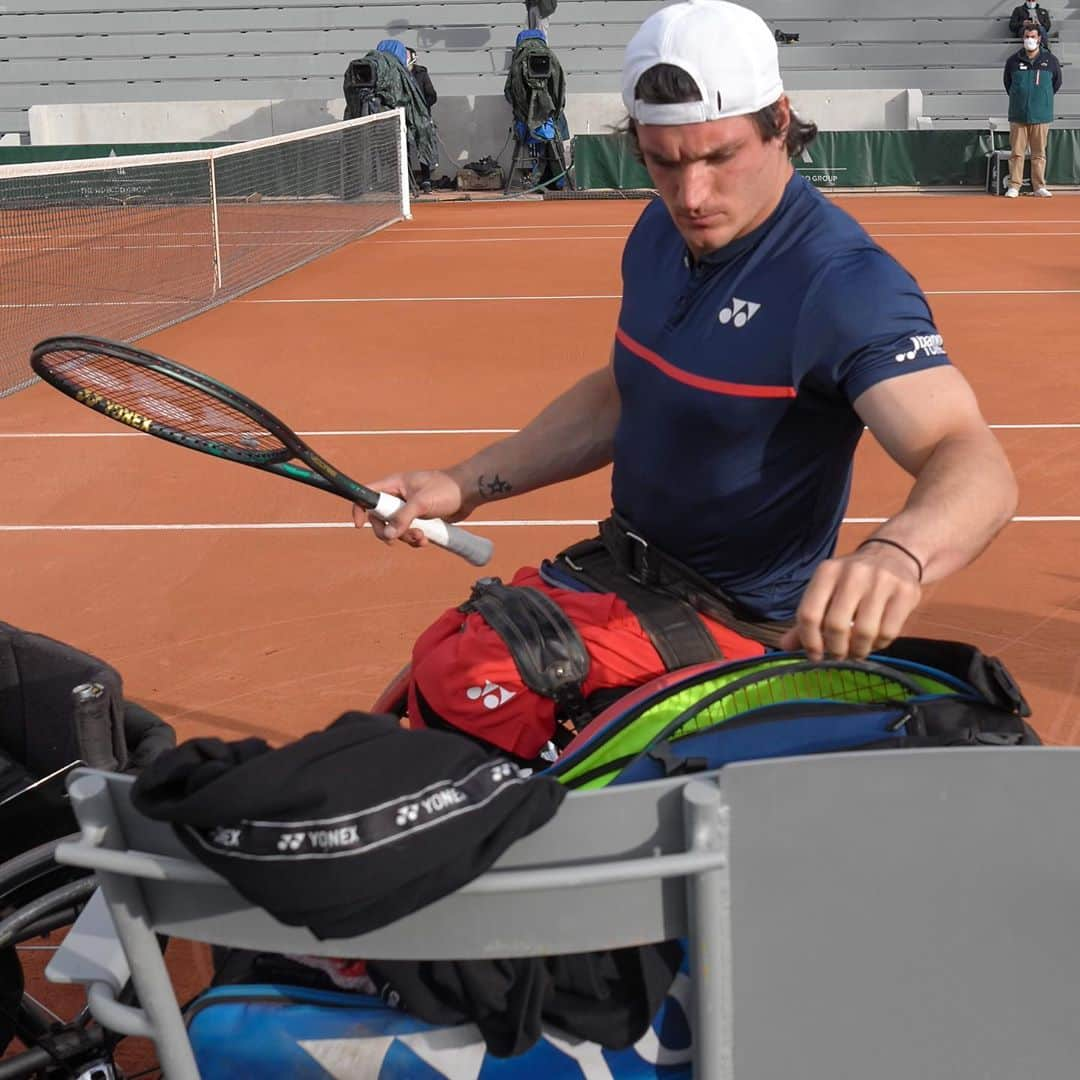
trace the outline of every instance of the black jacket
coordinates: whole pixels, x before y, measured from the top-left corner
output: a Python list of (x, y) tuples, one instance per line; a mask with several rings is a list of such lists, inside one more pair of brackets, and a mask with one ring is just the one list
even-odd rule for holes
[(1033, 17), (1028, 12), (1026, 5), (1020, 3), (1012, 12), (1009, 23), (1009, 29), (1011, 34), (1018, 37), (1022, 32), (1024, 23), (1029, 20), (1039, 22), (1042, 26), (1044, 31), (1049, 31), (1051, 26), (1051, 16), (1045, 8), (1037, 6)]
[(526, 0), (526, 8), (535, 7), (538, 11), (539, 18), (550, 18), (554, 13), (557, 7), (558, 0)]
[(330, 727), (273, 750), (257, 737), (227, 743), (215, 738), (192, 739), (158, 757), (138, 777), (132, 795), (135, 806), (147, 816), (172, 823), (181, 841), (203, 862), (224, 876), (242, 895), (289, 925), (307, 926), (319, 938), (351, 936), (385, 925), (446, 895), (485, 871), (509, 845), (551, 819), (567, 791), (553, 779), (526, 776), (514, 765), (458, 735), (427, 730), (405, 731), (394, 717), (345, 713)]
[(429, 109), (437, 102), (438, 96), (435, 90), (426, 67), (415, 63), (410, 70), (416, 84)]

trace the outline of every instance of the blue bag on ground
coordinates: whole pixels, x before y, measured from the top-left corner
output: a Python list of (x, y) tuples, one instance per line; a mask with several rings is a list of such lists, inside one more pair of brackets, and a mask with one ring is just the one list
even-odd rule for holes
[(613, 1052), (549, 1029), (529, 1051), (514, 1058), (496, 1058), (489, 1053), (475, 1025), (433, 1027), (368, 995), (285, 986), (253, 985), (216, 987), (203, 994), (187, 1012), (188, 1030), (202, 1080), (231, 1080), (251, 1076), (278, 1076), (298, 1080), (499, 1080), (597, 1080), (608, 1077), (631, 1080), (690, 1080), (689, 978), (680, 971), (648, 1032), (634, 1047)]

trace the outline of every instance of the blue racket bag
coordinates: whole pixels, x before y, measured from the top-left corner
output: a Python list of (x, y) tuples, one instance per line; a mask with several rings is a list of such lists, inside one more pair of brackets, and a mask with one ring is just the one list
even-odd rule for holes
[(828, 752), (891, 748), (1038, 745), (1037, 735), (1025, 721), (1031, 710), (1014, 680), (1000, 661), (962, 643), (905, 637), (866, 661), (808, 661), (802, 653), (773, 653), (743, 661), (704, 664), (672, 672), (624, 696), (589, 724), (545, 773), (573, 788), (594, 788), (720, 768), (737, 761)]
[(277, 985), (236, 985), (213, 988), (200, 996), (187, 1012), (189, 1036), (203, 1080), (236, 1080), (248, 1077), (287, 1077), (291, 1080), (468, 1080), (589, 1080), (616, 1078), (631, 1080), (690, 1080), (689, 978), (680, 971), (647, 1034), (634, 1047), (614, 1052), (547, 1028), (539, 1041), (526, 1053), (512, 1058), (497, 1058), (488, 1053), (478, 1028), (471, 1024), (449, 1027), (433, 1027), (368, 995)]

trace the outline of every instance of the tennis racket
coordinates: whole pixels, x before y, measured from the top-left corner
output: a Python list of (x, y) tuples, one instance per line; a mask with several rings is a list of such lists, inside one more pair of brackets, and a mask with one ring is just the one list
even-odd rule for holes
[[(385, 521), (403, 505), (401, 498), (369, 489), (341, 473), (306, 445), (289, 427), (251, 399), (203, 373), (157, 355), (122, 344), (91, 337), (69, 336), (46, 339), (32, 349), (30, 367), (46, 382), (87, 407), (128, 426), (186, 448), (267, 471), (336, 495), (366, 508)], [(414, 520), (411, 525), (431, 541), (477, 566), (486, 565), (494, 551), (492, 541), (434, 518)]]

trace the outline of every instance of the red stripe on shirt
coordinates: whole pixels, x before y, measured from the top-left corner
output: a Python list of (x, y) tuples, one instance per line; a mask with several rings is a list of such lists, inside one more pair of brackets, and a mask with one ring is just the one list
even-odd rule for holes
[(621, 327), (616, 329), (616, 339), (635, 355), (651, 364), (666, 375), (680, 382), (708, 392), (732, 396), (766, 398), (796, 398), (795, 387), (785, 386), (767, 386), (736, 383), (721, 380), (711, 379), (686, 372), (674, 366), (658, 354), (632, 339)]

